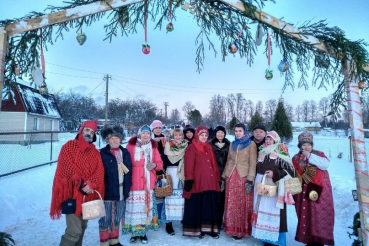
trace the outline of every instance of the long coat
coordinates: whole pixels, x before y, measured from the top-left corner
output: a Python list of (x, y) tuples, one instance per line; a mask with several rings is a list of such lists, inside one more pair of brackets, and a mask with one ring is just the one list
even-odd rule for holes
[[(119, 201), (120, 197), (119, 188), (118, 165), (116, 157), (112, 154), (111, 150), (110, 145), (106, 145), (105, 147), (100, 150), (100, 152), (105, 171), (104, 181), (105, 183), (105, 195), (104, 200)], [(124, 174), (123, 187), (123, 195), (124, 199), (128, 199), (128, 194), (130, 190), (132, 182), (132, 165), (131, 158), (130, 154), (126, 148), (119, 146), (122, 153), (123, 159), (123, 164), (129, 169), (128, 173)]]
[(253, 141), (245, 148), (239, 151), (240, 145), (238, 146), (237, 150), (233, 150), (230, 145), (227, 161), (227, 163), (222, 175), (223, 178), (230, 177), (234, 169), (236, 168), (240, 178), (247, 177), (247, 179), (253, 181), (255, 178), (256, 174), (257, 150), (256, 145)]
[[(144, 190), (146, 189), (145, 172), (145, 160), (143, 159), (138, 160), (140, 161), (134, 161), (136, 143), (137, 141), (137, 137), (132, 137), (129, 141), (127, 145), (127, 149), (130, 153), (133, 166), (132, 171), (132, 182), (131, 191), (136, 190)], [(163, 161), (162, 163), (161, 157), (157, 148), (158, 146), (156, 141), (151, 139), (152, 151), (153, 155), (152, 158), (152, 162), (156, 164), (156, 167), (152, 170), (150, 172), (150, 189), (154, 189), (155, 188), (156, 178), (156, 171), (158, 171), (162, 170), (163, 166)]]
[(211, 145), (214, 152), (219, 169), (220, 174), (222, 174), (226, 164), (229, 150), (230, 142), (228, 139), (224, 138), (224, 140), (223, 140), (225, 144), (224, 145), (222, 148), (219, 148), (215, 143), (219, 142), (218, 141), (215, 137), (211, 140), (210, 145)]
[(192, 193), (199, 193), (205, 191), (215, 191), (220, 192), (219, 181), (221, 181), (218, 167), (216, 163), (212, 163), (213, 159), (215, 162), (215, 157), (213, 158), (210, 156), (215, 154), (211, 151), (208, 153), (201, 155), (196, 148), (194, 144), (192, 144), (187, 147), (185, 154), (184, 168), (185, 174), (185, 180), (193, 180), (193, 186), (190, 192), (183, 190), (183, 197), (189, 199)]

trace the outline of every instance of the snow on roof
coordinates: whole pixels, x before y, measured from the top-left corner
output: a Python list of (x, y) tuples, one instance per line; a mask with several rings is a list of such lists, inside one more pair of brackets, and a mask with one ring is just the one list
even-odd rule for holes
[(61, 118), (61, 117), (54, 95), (49, 93), (48, 95), (41, 95), (38, 90), (32, 88), (21, 84), (17, 84), (17, 87), (26, 109), (28, 113), (36, 114), (48, 117), (55, 118)]
[(320, 123), (318, 122), (291, 122), (292, 127), (302, 128), (313, 127), (321, 127)]

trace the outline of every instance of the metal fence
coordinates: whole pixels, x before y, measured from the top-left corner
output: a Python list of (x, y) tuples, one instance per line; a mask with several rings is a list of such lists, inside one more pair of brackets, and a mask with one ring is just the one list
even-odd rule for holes
[[(62, 131), (48, 131), (20, 132), (22, 131), (4, 132), (0, 132), (0, 178), (18, 173), (19, 172), (38, 167), (51, 164), (56, 163), (62, 146), (68, 141), (73, 139), (76, 137), (77, 131), (68, 132)], [(94, 143), (98, 149), (104, 147), (106, 143), (101, 139), (100, 135), (97, 135), (97, 141)], [(125, 143), (130, 136), (126, 137)]]

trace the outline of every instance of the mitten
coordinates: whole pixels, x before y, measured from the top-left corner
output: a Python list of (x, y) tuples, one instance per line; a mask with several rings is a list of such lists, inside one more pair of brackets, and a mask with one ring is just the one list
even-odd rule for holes
[(252, 193), (253, 189), (253, 181), (247, 180), (245, 184), (246, 193), (248, 194)]
[(184, 190), (188, 192), (191, 191), (193, 184), (193, 180), (186, 180), (185, 183)]

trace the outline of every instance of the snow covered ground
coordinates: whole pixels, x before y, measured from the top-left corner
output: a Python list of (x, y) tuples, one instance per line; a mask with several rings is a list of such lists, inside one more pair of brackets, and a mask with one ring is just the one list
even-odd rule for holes
[[(0, 216), (0, 230), (11, 234), (17, 245), (32, 246), (40, 246), (59, 245), (60, 238), (65, 229), (65, 220), (63, 216), (60, 220), (51, 220), (49, 216), (49, 208), (51, 196), (51, 188), (56, 166), (52, 164), (6, 177), (0, 178), (0, 199), (1, 203)], [(353, 216), (358, 210), (358, 203), (352, 200), (351, 190), (356, 189), (353, 164), (349, 160), (349, 141), (347, 137), (324, 136), (314, 136), (314, 147), (319, 150), (324, 151), (330, 160), (329, 172), (333, 188), (335, 207), (335, 226), (334, 233), (336, 245), (345, 246), (351, 245), (353, 239), (349, 239), (347, 232), (352, 230), (347, 227), (352, 225)], [(161, 226), (158, 231), (151, 231), (147, 234), (149, 241), (148, 245), (213, 245), (241, 245), (258, 246), (263, 245), (258, 240), (251, 238), (235, 242), (222, 231), (219, 239), (213, 239), (207, 236), (203, 239), (183, 237), (181, 233), (181, 226), (178, 222), (173, 224), (176, 232), (176, 236), (168, 236), (165, 231), (165, 226)], [(288, 206), (288, 225), (287, 242), (289, 246), (299, 246), (304, 245), (294, 240), (297, 221), (294, 206)], [(98, 228), (97, 220), (89, 222), (85, 235), (83, 245), (99, 245)], [(290, 155), (297, 153), (297, 135), (294, 135), (294, 139), (289, 146)], [(130, 235), (122, 235), (119, 240), (123, 245), (129, 245)], [(366, 140), (366, 148), (368, 153), (369, 140)], [(341, 151), (343, 156), (340, 160), (337, 156)], [(230, 135), (229, 140), (234, 139)]]

